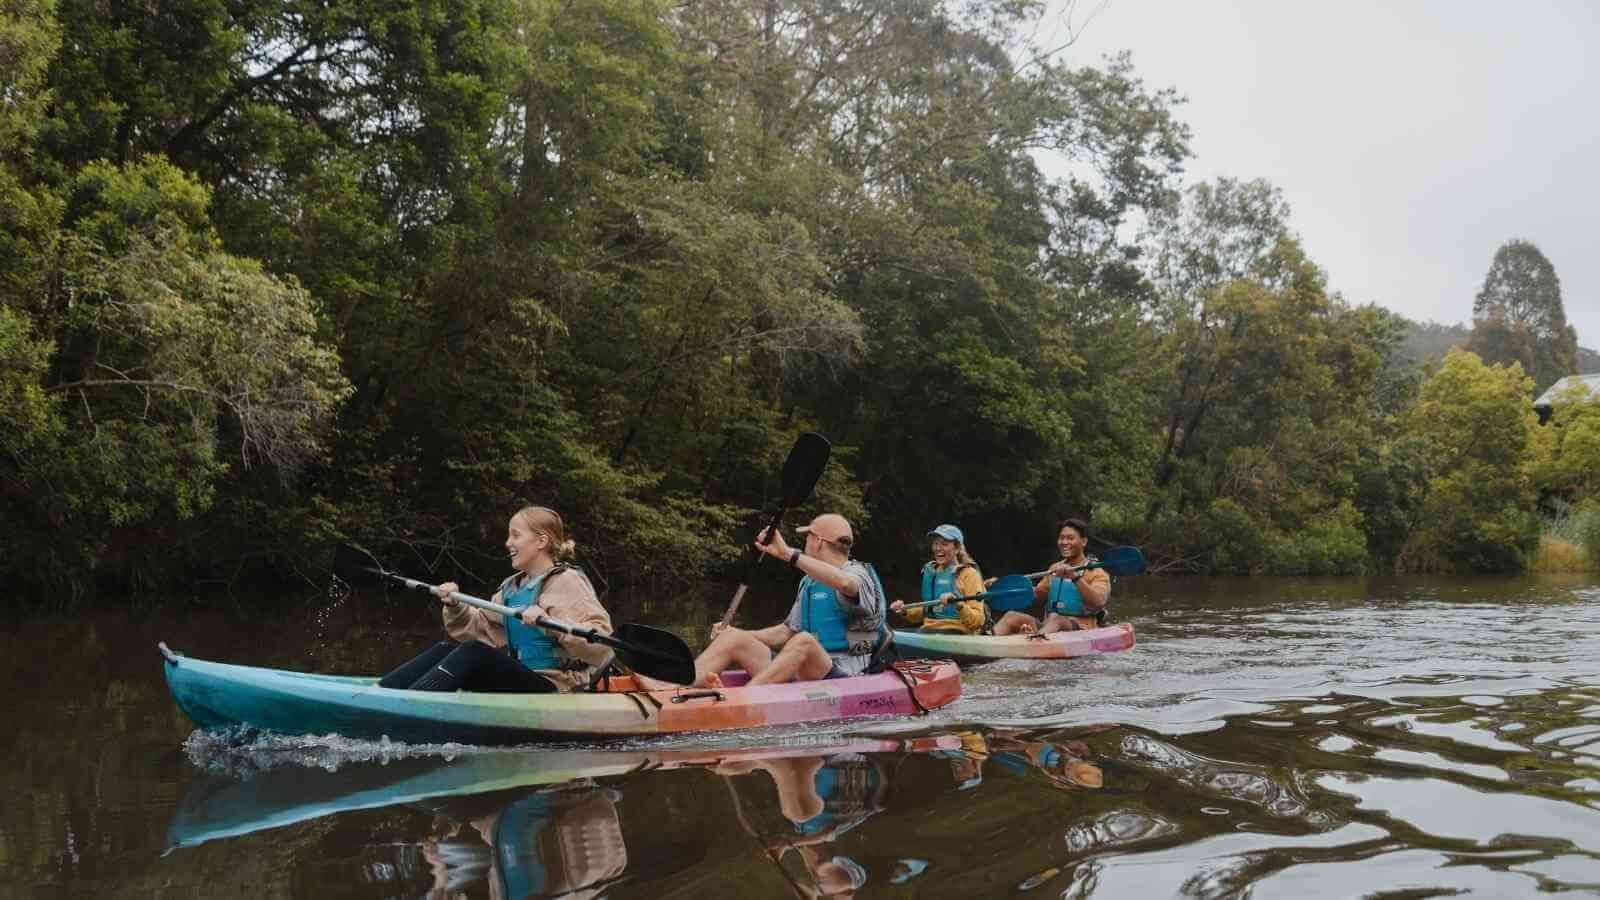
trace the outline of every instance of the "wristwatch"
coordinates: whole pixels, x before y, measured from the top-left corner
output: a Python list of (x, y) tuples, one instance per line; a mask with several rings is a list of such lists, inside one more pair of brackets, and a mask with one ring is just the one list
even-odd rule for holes
[(799, 559), (804, 555), (802, 550), (794, 549), (790, 551), (789, 560), (790, 567), (797, 568)]

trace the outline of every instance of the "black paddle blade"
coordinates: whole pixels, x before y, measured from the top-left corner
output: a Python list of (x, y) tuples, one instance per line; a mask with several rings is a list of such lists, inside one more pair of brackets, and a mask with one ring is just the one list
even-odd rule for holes
[(828, 461), (831, 450), (831, 443), (819, 433), (805, 432), (798, 437), (789, 454), (782, 469), (783, 505), (785, 509), (800, 506), (809, 498)]
[(1142, 574), (1146, 571), (1146, 562), (1141, 550), (1132, 546), (1117, 546), (1109, 549), (1100, 560), (1100, 567), (1105, 569), (1108, 573), (1118, 576), (1134, 576)]
[(352, 584), (375, 584), (381, 582), (386, 573), (379, 562), (367, 551), (350, 544), (342, 544), (336, 550), (333, 566), (334, 573), (341, 579)]
[(685, 642), (673, 633), (648, 626), (630, 623), (620, 625), (614, 632), (616, 655), (631, 670), (649, 677), (684, 685), (692, 684), (696, 675), (693, 655)]

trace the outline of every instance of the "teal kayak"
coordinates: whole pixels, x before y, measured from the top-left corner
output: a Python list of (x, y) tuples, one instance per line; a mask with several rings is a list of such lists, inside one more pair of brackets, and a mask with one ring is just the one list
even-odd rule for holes
[(1134, 628), (1129, 622), (1084, 630), (1056, 632), (1049, 635), (967, 635), (958, 633), (900, 630), (894, 631), (894, 645), (902, 657), (952, 660), (963, 664), (974, 664), (1005, 659), (1063, 659), (1124, 651), (1135, 646)]
[(681, 732), (738, 729), (875, 716), (914, 714), (948, 704), (960, 695), (959, 669), (951, 663), (900, 662), (882, 673), (821, 681), (749, 686), (744, 672), (723, 672), (723, 686), (713, 689), (639, 690), (630, 676), (611, 678), (596, 692), (533, 694), (410, 691), (379, 687), (376, 677), (333, 676), (219, 663), (181, 655), (161, 644), (166, 678), (175, 702), (199, 729), (215, 729), (242, 725), (290, 735), (338, 734), (349, 737), (419, 742), (455, 742), (487, 744), (669, 734)]

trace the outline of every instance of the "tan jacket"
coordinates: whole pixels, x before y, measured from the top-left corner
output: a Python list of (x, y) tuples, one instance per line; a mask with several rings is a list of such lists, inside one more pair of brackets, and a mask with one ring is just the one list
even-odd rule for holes
[[(568, 624), (592, 629), (606, 635), (613, 634), (613, 627), (608, 613), (600, 603), (592, 585), (580, 569), (570, 568), (550, 576), (540, 592), (535, 608), (541, 614)], [(477, 640), (496, 648), (504, 648), (507, 642), (503, 615), (461, 604), (443, 606), (443, 622), (450, 637), (456, 641)], [(557, 641), (559, 656), (581, 660), (591, 667), (604, 664), (612, 654), (611, 649), (602, 644), (592, 644), (580, 637), (551, 632)], [(591, 671), (537, 670), (551, 679), (565, 692), (588, 682)], [(491, 597), (494, 603), (502, 603), (506, 586), (520, 585), (523, 576), (515, 576)]]

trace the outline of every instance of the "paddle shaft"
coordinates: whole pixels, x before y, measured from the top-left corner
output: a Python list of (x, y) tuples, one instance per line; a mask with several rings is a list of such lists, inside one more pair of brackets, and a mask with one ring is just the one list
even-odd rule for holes
[[(1114, 576), (1134, 576), (1143, 574), (1146, 570), (1146, 563), (1141, 551), (1135, 547), (1123, 545), (1110, 548), (1103, 557), (1095, 561), (1071, 567), (1073, 571), (1081, 572), (1088, 569), (1104, 569)], [(1051, 574), (1049, 570), (1038, 572), (1021, 576), (1030, 580), (1037, 580)]]
[[(1010, 596), (1005, 592), (982, 592), (968, 596), (957, 596), (947, 602), (953, 604), (969, 601), (984, 601), (996, 596)], [(940, 604), (948, 601), (938, 600), (921, 601), (904, 605), (903, 610), (926, 607)]]
[[(621, 641), (592, 629), (585, 628), (541, 615), (532, 624), (584, 639), (588, 642), (602, 644), (633, 653), (664, 659), (676, 659), (667, 654)], [(513, 608), (459, 592), (455, 591), (448, 593), (449, 598), (473, 607), (511, 617), (520, 617), (520, 612)], [(409, 588), (434, 592), (438, 586), (385, 571), (383, 575), (403, 584)]]
[[(1091, 569), (1106, 568), (1108, 563), (1101, 561), (1099, 562), (1093, 562), (1071, 567), (1072, 571), (1080, 572)], [(1051, 574), (1050, 570), (1041, 571), (1023, 576), (1030, 580), (1038, 580)]]
[[(726, 627), (731, 624), (748, 589), (748, 584), (743, 582), (738, 587), (721, 621), (722, 626)], [(781, 506), (775, 513), (767, 526), (761, 533), (760, 543), (764, 544), (771, 540), (771, 536), (776, 529), (785, 510)], [(759, 550), (755, 550), (756, 555), (751, 565), (751, 572), (760, 564), (761, 557), (767, 554)]]

